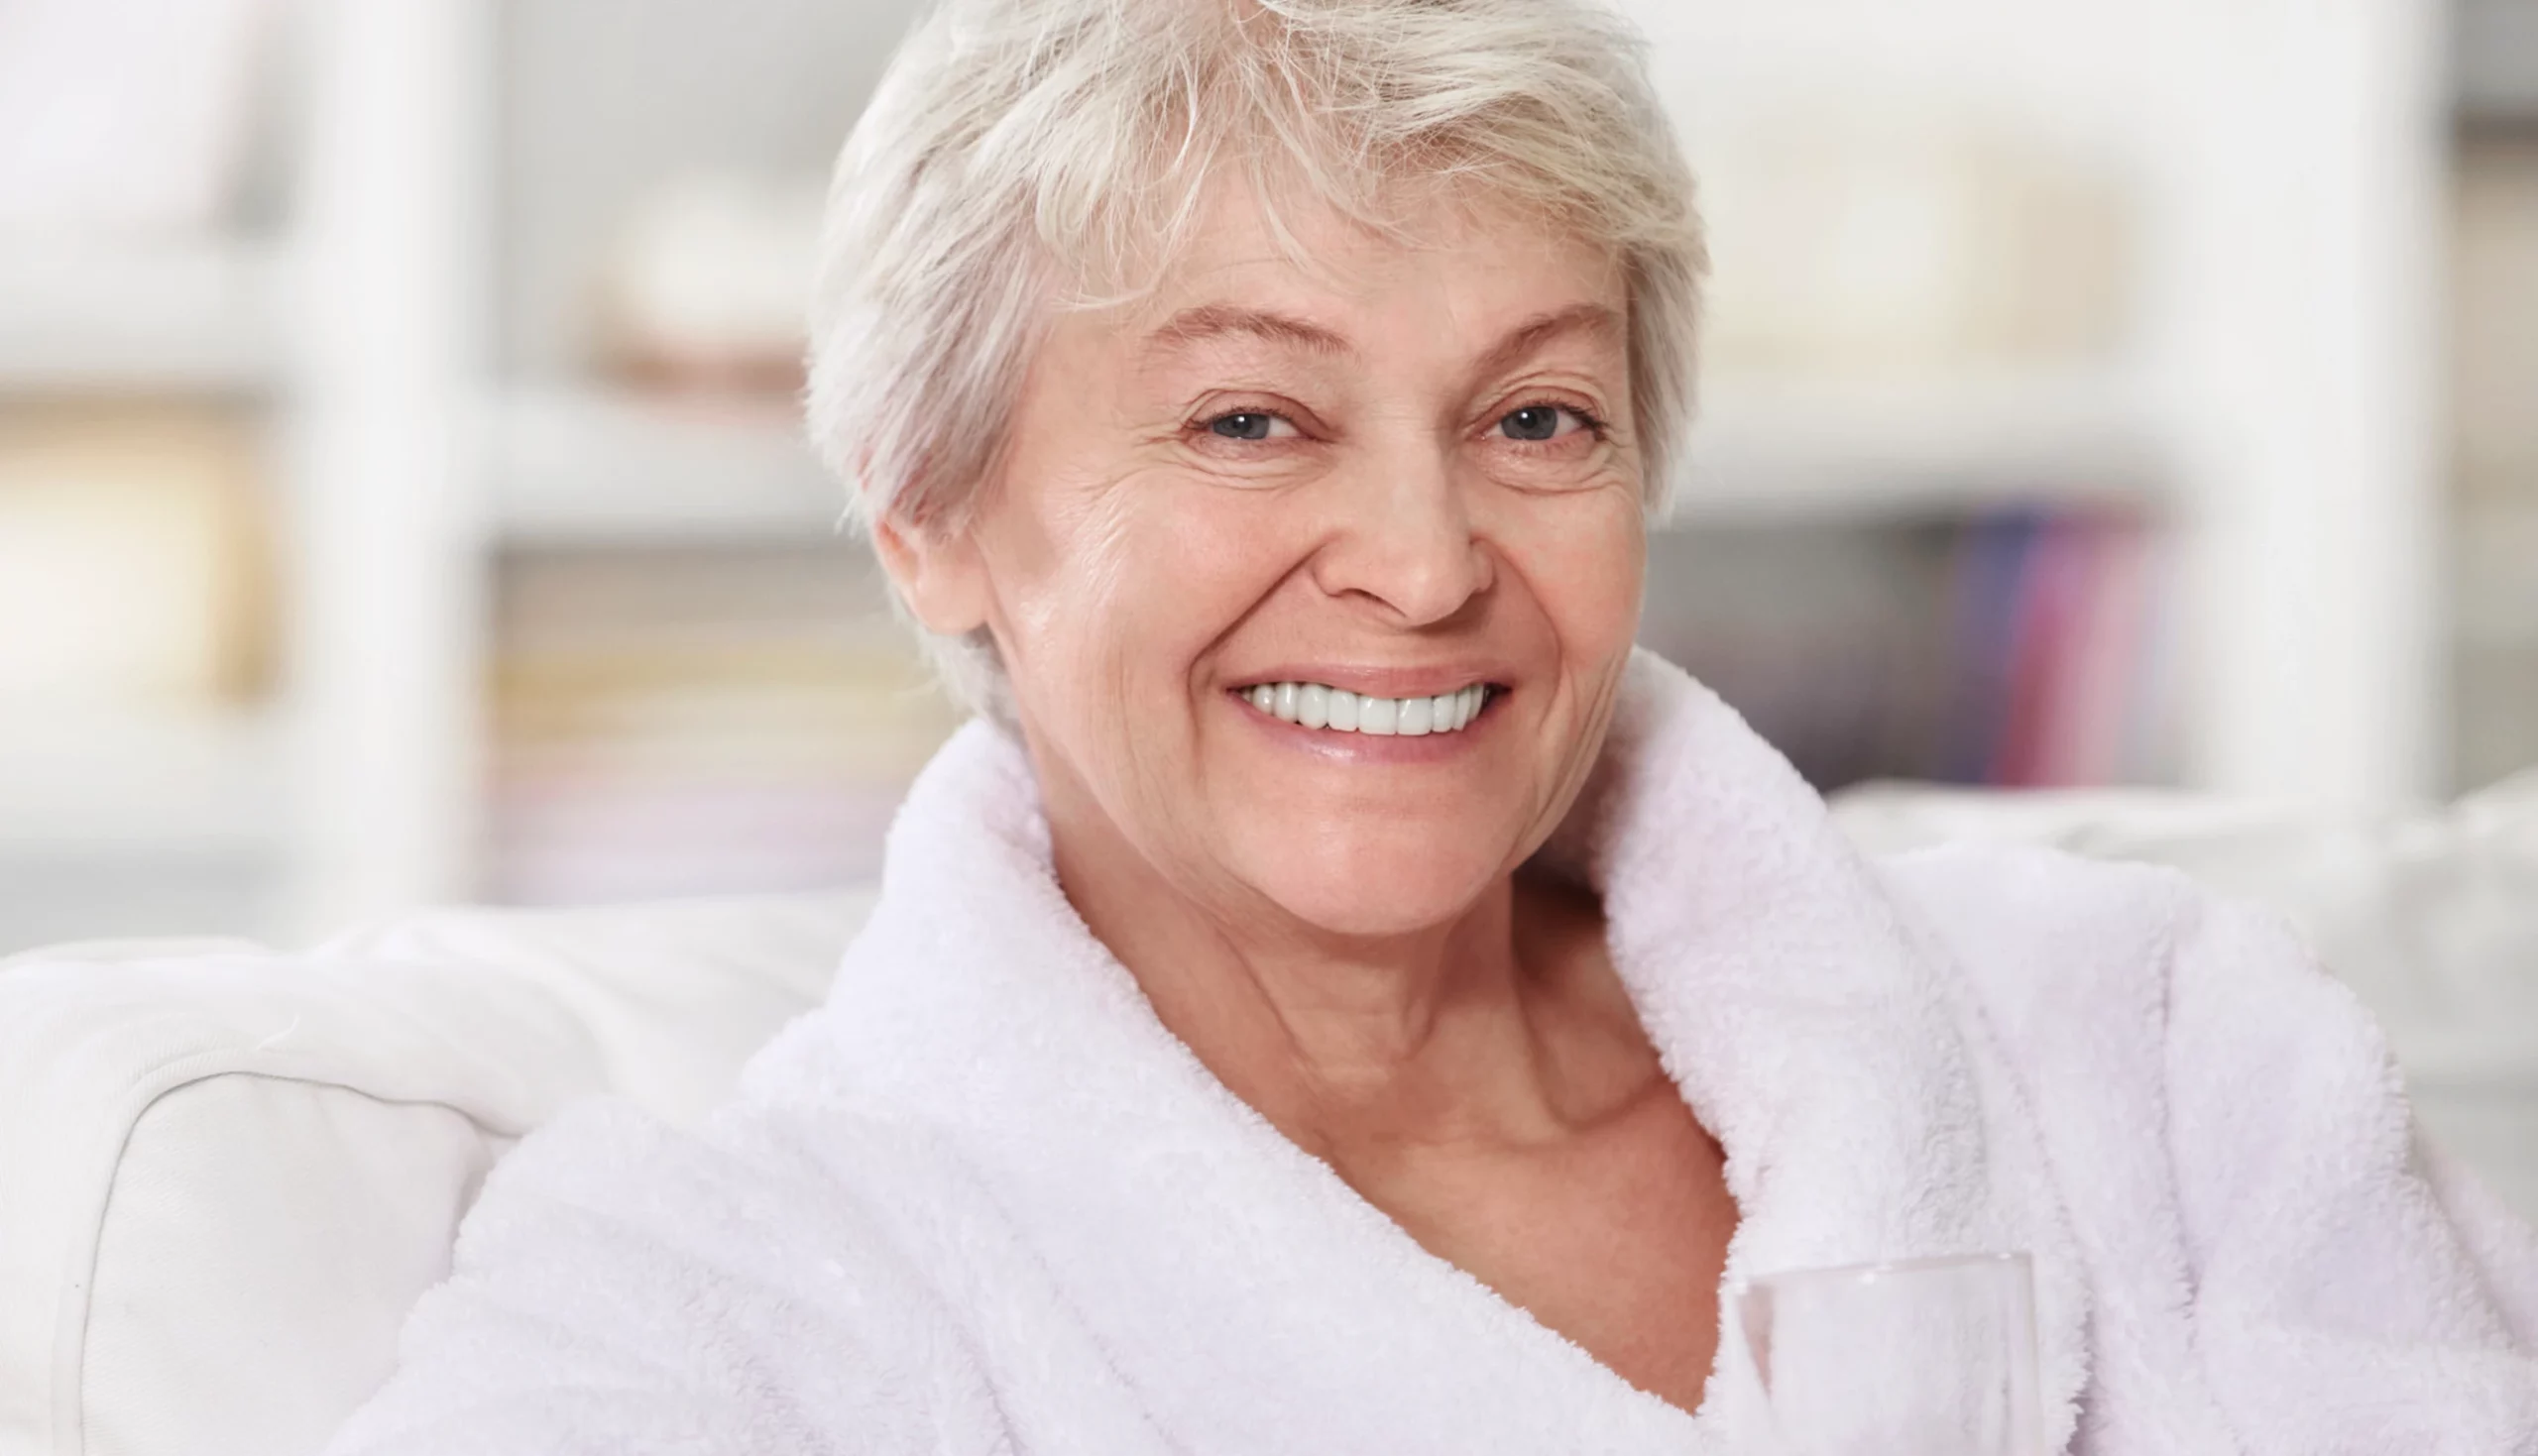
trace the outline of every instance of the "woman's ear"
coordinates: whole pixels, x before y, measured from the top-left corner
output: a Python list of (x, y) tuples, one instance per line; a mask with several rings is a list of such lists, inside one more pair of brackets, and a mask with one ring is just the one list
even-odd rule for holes
[(898, 595), (917, 621), (929, 631), (952, 637), (966, 634), (987, 623), (988, 593), (983, 562), (974, 536), (969, 530), (940, 531), (885, 515), (871, 526), (877, 556)]

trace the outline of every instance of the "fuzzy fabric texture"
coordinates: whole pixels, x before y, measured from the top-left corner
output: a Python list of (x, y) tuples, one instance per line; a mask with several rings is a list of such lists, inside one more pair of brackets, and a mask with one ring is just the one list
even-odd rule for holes
[[(1643, 1394), (1412, 1238), (1224, 1089), (1171, 1034), (1060, 893), (1028, 764), (1009, 737), (974, 724), (925, 772), (892, 831), (881, 899), (825, 1004), (759, 1055), (734, 1103), (690, 1136), (621, 1106), (591, 1105), (535, 1135), (496, 1171), (462, 1234), (454, 1276), (414, 1313), (397, 1376), (336, 1441), (337, 1456), (811, 1453), (1721, 1453), (1760, 1448), (1759, 1410), (1724, 1365), (1697, 1416)], [(2178, 875), (2013, 849), (1943, 849), (1877, 862), (1852, 850), (1805, 784), (1725, 706), (1673, 667), (1636, 660), (1602, 765), (1545, 855), (1602, 892), (1615, 963), (1685, 1101), (1721, 1143), (1741, 1215), (1729, 1275), (1955, 1254), (2024, 1250), (2034, 1262), (2047, 1449), (2114, 1455), (2538, 1451), (2538, 1243), (2465, 1176), (2419, 1150), (2392, 1065), (2366, 1014), (2264, 915), (2212, 901)]]

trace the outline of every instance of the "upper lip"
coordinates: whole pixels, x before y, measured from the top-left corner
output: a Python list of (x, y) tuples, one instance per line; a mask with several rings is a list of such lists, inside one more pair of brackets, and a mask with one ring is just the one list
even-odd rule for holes
[(1476, 684), (1505, 688), (1509, 676), (1482, 666), (1455, 664), (1402, 667), (1322, 665), (1284, 667), (1233, 679), (1232, 691), (1244, 691), (1259, 685), (1292, 682), (1324, 685), (1353, 692), (1362, 697), (1393, 698), (1431, 697), (1456, 692)]

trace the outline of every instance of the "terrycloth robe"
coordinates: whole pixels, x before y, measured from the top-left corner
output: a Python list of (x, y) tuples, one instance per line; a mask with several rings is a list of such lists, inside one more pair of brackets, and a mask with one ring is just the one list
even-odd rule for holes
[[(398, 1375), (338, 1439), (340, 1456), (676, 1453), (1701, 1453), (1759, 1449), (1756, 1412), (1723, 1371), (1697, 1416), (1660, 1402), (1417, 1242), (1211, 1078), (1062, 897), (1029, 765), (1011, 738), (983, 723), (962, 730), (921, 777), (892, 831), (878, 909), (847, 954), (832, 997), (754, 1061), (734, 1103), (696, 1134), (673, 1132), (623, 1106), (590, 1106), (530, 1138), (493, 1174), (461, 1236), (454, 1275), (413, 1315)], [(1724, 1152), (1739, 1214), (1729, 1274), (2014, 1249), (2034, 1260), (2047, 1449), (2129, 1455), (2538, 1451), (2538, 1239), (2419, 1148), (2385, 1048), (2363, 1010), (2266, 915), (2213, 901), (2176, 874), (2004, 848), (1954, 848), (1872, 862), (1847, 845), (1814, 793), (1718, 699), (1647, 656), (1635, 661), (1602, 763), (1545, 856), (1602, 893), (1612, 956), (1669, 1073)]]

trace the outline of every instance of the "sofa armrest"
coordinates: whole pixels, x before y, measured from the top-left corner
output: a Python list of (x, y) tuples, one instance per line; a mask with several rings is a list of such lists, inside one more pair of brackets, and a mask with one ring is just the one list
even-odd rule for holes
[(388, 1373), (405, 1310), (446, 1272), (454, 1232), (489, 1168), (519, 1139), (576, 1099), (615, 1092), (680, 1122), (723, 1099), (746, 1057), (820, 995), (865, 907), (861, 896), (824, 896), (575, 912), (443, 911), (380, 925), (294, 956), (225, 946), (120, 944), (39, 953), (0, 963), (0, 1454), (313, 1451)]

